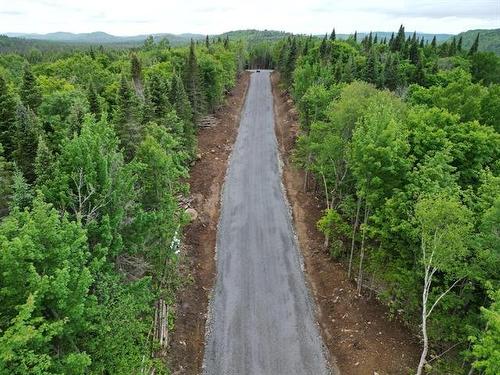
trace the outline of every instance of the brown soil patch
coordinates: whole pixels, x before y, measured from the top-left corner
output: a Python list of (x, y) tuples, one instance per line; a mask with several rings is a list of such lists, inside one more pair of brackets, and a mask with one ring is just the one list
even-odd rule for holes
[(349, 280), (344, 266), (340, 263), (333, 261), (324, 247), (322, 234), (317, 231), (315, 224), (321, 216), (324, 207), (323, 200), (312, 192), (303, 192), (304, 172), (292, 166), (290, 158), (298, 132), (297, 114), (289, 97), (278, 88), (279, 76), (276, 72), (272, 76), (277, 136), (284, 165), (283, 176), (288, 198), (293, 210), (294, 222), (304, 260), (306, 274), (317, 308), (317, 316), (323, 338), (329, 352), (332, 367), (337, 367), (342, 375), (407, 374), (416, 368), (420, 354), (418, 344), (412, 335), (401, 323), (388, 320), (388, 309), (374, 298), (357, 295), (355, 284)]
[(192, 280), (177, 296), (175, 329), (172, 333), (169, 349), (169, 365), (173, 374), (200, 374), (204, 354), (205, 324), (207, 316), (209, 295), (215, 279), (215, 250), (217, 226), (219, 218), (220, 195), (226, 172), (228, 159), (236, 137), (241, 111), (248, 87), (250, 74), (245, 71), (240, 77), (236, 86), (227, 97), (225, 105), (215, 113), (217, 125), (211, 128), (200, 128), (198, 135), (198, 154), (200, 158), (191, 169), (189, 181), (192, 200), (190, 206), (198, 212), (198, 218), (186, 227), (182, 251), (183, 263), (183, 277)]

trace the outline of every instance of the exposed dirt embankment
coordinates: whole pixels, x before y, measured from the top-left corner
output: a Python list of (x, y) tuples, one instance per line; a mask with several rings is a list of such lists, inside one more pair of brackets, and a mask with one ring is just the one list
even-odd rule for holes
[(180, 292), (177, 299), (175, 328), (170, 338), (169, 357), (170, 368), (174, 374), (200, 374), (203, 358), (205, 334), (205, 327), (209, 293), (213, 286), (215, 274), (215, 263), (214, 259), (221, 190), (226, 172), (228, 159), (235, 140), (241, 111), (249, 84), (249, 72), (244, 72), (240, 77), (236, 86), (228, 96), (225, 104), (215, 115), (217, 124), (213, 127), (200, 129), (198, 135), (198, 153), (199, 159), (191, 169), (189, 182), (192, 201), (191, 205), (198, 213), (198, 218), (185, 228), (185, 236), (182, 250), (183, 262), (182, 277), (191, 279), (191, 283)]
[(321, 327), (323, 338), (331, 357), (342, 375), (407, 374), (417, 366), (419, 355), (418, 344), (402, 324), (388, 320), (388, 310), (375, 299), (357, 295), (355, 284), (348, 279), (346, 271), (342, 265), (332, 260), (323, 245), (323, 238), (315, 226), (322, 213), (323, 205), (322, 200), (311, 191), (303, 192), (304, 172), (294, 167), (290, 160), (299, 128), (296, 112), (290, 99), (278, 87), (279, 75), (275, 72), (272, 77), (276, 122), (276, 132), (284, 165), (283, 176), (288, 198), (293, 210), (294, 222), (304, 260), (306, 272), (317, 307), (318, 320)]

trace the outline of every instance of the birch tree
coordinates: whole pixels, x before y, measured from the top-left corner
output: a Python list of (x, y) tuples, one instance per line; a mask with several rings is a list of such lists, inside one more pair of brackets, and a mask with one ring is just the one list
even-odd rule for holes
[[(456, 199), (445, 196), (438, 196), (431, 198), (424, 198), (417, 203), (415, 213), (420, 230), (421, 248), (421, 264), (424, 275), (423, 280), (421, 316), (421, 329), (423, 341), (423, 346), (420, 360), (417, 370), (417, 375), (421, 375), (423, 373), (429, 348), (428, 323), (432, 313), (438, 304), (465, 276), (465, 259), (469, 252), (467, 242), (471, 228), (469, 210), (463, 206)], [(437, 273), (444, 274), (443, 279), (439, 286), (433, 288), (433, 281), (436, 285)]]

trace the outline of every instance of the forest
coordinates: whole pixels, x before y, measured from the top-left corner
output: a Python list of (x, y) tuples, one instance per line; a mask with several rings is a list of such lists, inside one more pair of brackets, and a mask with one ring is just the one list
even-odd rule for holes
[[(162, 348), (154, 337), (153, 326), (159, 301), (169, 307), (183, 282), (178, 273), (178, 246), (187, 217), (179, 203), (179, 198), (188, 194), (187, 174), (196, 154), (196, 122), (221, 104), (227, 91), (232, 88), (245, 61), (242, 44), (220, 39), (173, 48), (165, 41), (156, 42), (150, 36), (139, 49), (104, 48), (31, 50), (23, 54), (7, 53), (0, 55), (0, 276), (0, 374), (114, 374), (149, 373), (154, 368), (156, 374), (168, 372), (163, 362), (155, 359)], [(171, 313), (166, 324), (171, 328), (175, 320)]]
[(307, 171), (304, 189), (316, 189), (323, 199), (324, 215), (316, 226), (324, 234), (326, 246), (332, 257), (345, 263), (349, 275), (357, 284), (358, 292), (375, 291), (380, 299), (422, 339), (422, 354), (417, 373), (469, 374), (478, 373), (491, 375), (500, 373), (500, 238), (500, 58), (492, 52), (479, 52), (479, 34), (469, 48), (465, 48), (461, 36), (443, 43), (421, 39), (414, 34), (408, 38), (403, 26), (389, 38), (370, 33), (359, 41), (356, 33), (345, 40), (338, 40), (334, 30), (323, 38), (289, 37), (272, 46), (258, 45), (248, 55), (259, 64), (265, 64), (280, 71), (283, 86), (293, 98), (300, 117), (300, 134), (295, 147), (295, 164)]
[[(279, 71), (283, 88), (292, 98), (298, 110), (301, 126), (294, 153), (295, 165), (308, 171), (303, 189), (314, 190), (323, 200), (324, 214), (316, 227), (324, 234), (325, 246), (332, 258), (343, 262), (359, 293), (375, 291), (379, 299), (422, 340), (422, 355), (417, 374), (500, 374), (500, 109), (500, 58), (493, 52), (481, 50), (479, 33), (470, 41), (458, 36), (444, 42), (406, 34), (403, 26), (389, 37), (370, 33), (358, 38), (357, 32), (342, 41), (333, 31), (322, 37), (250, 31), (251, 43), (235, 40), (246, 33), (238, 32), (174, 47), (165, 39), (147, 38), (141, 46), (131, 48), (64, 45), (24, 41), (19, 50), (15, 39), (4, 37), (5, 50), (0, 58), (0, 374), (97, 374), (168, 373), (154, 327), (160, 304), (173, 305), (176, 293), (187, 282), (179, 274), (178, 246), (188, 219), (179, 201), (190, 193), (186, 180), (196, 155), (197, 120), (219, 107), (244, 67), (271, 68)], [(175, 326), (175, 316), (168, 315), (167, 327)]]

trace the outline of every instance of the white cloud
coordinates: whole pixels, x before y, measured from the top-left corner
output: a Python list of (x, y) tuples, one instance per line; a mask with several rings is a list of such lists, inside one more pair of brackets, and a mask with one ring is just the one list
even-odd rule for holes
[(455, 33), (474, 28), (500, 28), (500, 0), (388, 0), (384, 1), (366, 0), (305, 0), (294, 3), (290, 0), (245, 0), (185, 0), (181, 1), (161, 0), (23, 0), (0, 0), (0, 32), (41, 32), (68, 31), (77, 32), (104, 31), (118, 35), (128, 35), (167, 32), (177, 33), (188, 32), (215, 34), (230, 30), (251, 28), (284, 30), (299, 33), (323, 33), (335, 26), (338, 32), (369, 31), (389, 31), (397, 29), (402, 22), (407, 29), (436, 33), (446, 32)]

